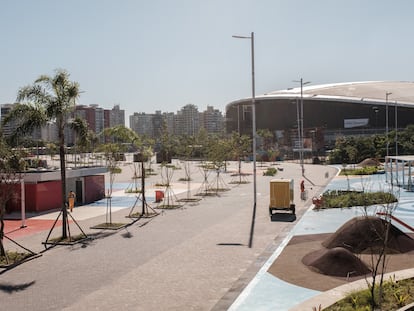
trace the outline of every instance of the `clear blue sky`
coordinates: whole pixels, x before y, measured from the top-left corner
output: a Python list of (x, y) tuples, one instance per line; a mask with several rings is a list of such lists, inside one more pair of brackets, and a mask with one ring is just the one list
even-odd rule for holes
[(87, 105), (96, 104), (107, 109), (118, 103), (126, 112), (126, 119), (134, 112), (175, 112), (188, 103), (195, 104), (201, 111), (210, 105), (223, 110), (230, 101), (251, 96), (250, 40), (232, 39), (232, 35), (249, 35), (253, 30), (255, 38), (256, 94), (297, 86), (293, 81), (302, 78), (315, 84), (370, 80), (387, 80), (412, 81), (414, 72), (414, 17), (414, 1), (406, 0), (156, 0), (71, 0), (67, 1), (47, 0), (0, 0), (0, 104), (14, 102), (18, 88), (32, 83), (40, 74), (53, 75), (55, 69), (62, 68), (69, 71), (72, 80), (79, 82), (83, 92), (78, 103)]

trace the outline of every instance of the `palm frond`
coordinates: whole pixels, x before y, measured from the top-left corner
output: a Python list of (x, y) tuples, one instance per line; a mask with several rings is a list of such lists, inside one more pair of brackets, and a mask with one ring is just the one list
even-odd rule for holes
[(109, 128), (105, 128), (103, 132), (102, 133), (106, 138), (110, 138), (115, 141), (122, 142), (127, 142), (131, 143), (139, 140), (139, 136), (132, 130), (131, 129), (121, 125), (120, 125)]
[(35, 84), (35, 85), (26, 86), (20, 89), (18, 93), (17, 100), (17, 102), (27, 101), (33, 104), (38, 105), (42, 105), (46, 103), (50, 100), (50, 94), (49, 94), (39, 85)]
[(26, 104), (16, 104), (5, 117), (3, 120), (3, 125), (13, 122), (15, 126), (15, 131), (11, 134), (15, 137), (20, 137), (25, 135), (30, 134), (36, 129), (41, 127), (46, 124), (47, 120), (44, 109), (40, 107)]

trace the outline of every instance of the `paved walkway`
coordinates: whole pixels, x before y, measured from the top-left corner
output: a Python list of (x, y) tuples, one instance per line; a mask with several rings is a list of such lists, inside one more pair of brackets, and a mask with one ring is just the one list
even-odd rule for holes
[[(258, 167), (257, 184), (257, 211), (253, 247), (247, 248), (252, 212), (252, 184), (231, 185), (235, 178), (230, 173), (222, 174), (224, 182), (229, 186), (229, 191), (222, 192), (216, 197), (205, 197), (200, 202), (188, 204), (177, 210), (159, 210), (160, 216), (142, 219), (119, 231), (94, 230), (89, 227), (106, 221), (106, 201), (75, 208), (73, 216), (92, 239), (85, 243), (66, 247), (56, 247), (45, 252), (41, 257), (17, 267), (1, 275), (0, 284), (0, 299), (4, 308), (15, 310), (78, 310), (112, 310), (121, 308), (127, 310), (287, 310), (310, 298), (317, 296), (319, 292), (285, 283), (266, 272), (268, 267), (278, 256), (293, 235), (332, 232), (359, 212), (354, 209), (317, 212), (310, 210), (312, 197), (323, 192), (329, 182), (329, 188), (345, 189), (348, 182), (342, 178), (331, 180), (337, 170), (331, 166), (305, 165), (306, 175), (305, 186), (308, 192), (308, 198), (305, 202), (300, 199), (299, 184), (302, 179), (300, 165), (293, 163), (279, 163), (278, 178), (293, 178), (295, 182), (295, 202), (297, 206), (297, 220), (293, 222), (270, 221), (268, 214), (270, 177), (263, 176), (264, 168)], [(48, 231), (40, 225), (57, 218), (55, 212), (27, 219), (25, 228), (7, 227), (6, 231), (20, 243), (36, 252), (44, 251), (42, 243)], [(116, 180), (117, 189), (112, 205), (112, 222), (132, 222), (126, 217), (136, 200), (135, 196), (124, 193), (131, 170), (126, 167), (122, 176)], [(401, 203), (396, 216), (412, 224), (414, 198), (411, 193), (401, 192)], [(186, 196), (187, 184), (178, 181), (184, 170), (176, 170), (173, 189), (178, 198)], [(159, 174), (147, 180), (147, 197), (152, 207), (156, 183), (162, 181)], [(192, 195), (201, 188), (203, 177), (195, 162), (193, 169)], [(381, 180), (361, 181), (361, 179), (351, 179), (351, 187), (356, 188), (369, 185), (373, 188), (384, 185)], [(251, 172), (251, 163), (243, 163), (243, 172)], [(228, 171), (237, 171), (236, 163), (232, 163)], [(31, 228), (38, 226), (39, 232)], [(59, 235), (59, 229), (52, 234)]]
[[(177, 210), (160, 210), (160, 215), (150, 219), (142, 219), (120, 231), (92, 230), (91, 226), (105, 222), (106, 202), (102, 201), (95, 204), (74, 208), (73, 216), (92, 239), (86, 243), (65, 247), (59, 246), (45, 252), (42, 243), (46, 238), (48, 230), (29, 234), (32, 225), (27, 219), (27, 228), (17, 230), (28, 234), (16, 237), (16, 241), (36, 252), (43, 252), (41, 257), (19, 266), (1, 275), (0, 284), (0, 298), (2, 307), (14, 310), (78, 310), (112, 310), (121, 307), (126, 310), (226, 310), (257, 272), (278, 245), (278, 238), (287, 234), (295, 224), (288, 222), (271, 222), (268, 215), (269, 193), (269, 182), (273, 177), (262, 176), (265, 168), (258, 163), (257, 178), (257, 211), (253, 247), (247, 248), (252, 212), (252, 176), (247, 176), (248, 184), (230, 184), (237, 178), (228, 173), (221, 176), (230, 189), (214, 197), (207, 197), (195, 204), (188, 204)], [(128, 164), (116, 180), (117, 190), (114, 196), (112, 222), (131, 222), (126, 216), (135, 202), (135, 197), (126, 195), (122, 190), (130, 185), (134, 172)], [(321, 191), (335, 170), (325, 166), (306, 166), (306, 172), (316, 186), (305, 182), (310, 197)], [(298, 189), (301, 178), (300, 165), (293, 163), (282, 163), (277, 167), (284, 168), (278, 174), (278, 178), (294, 178)], [(182, 168), (173, 172), (173, 189), (177, 196), (186, 197), (187, 183), (177, 181), (185, 174)], [(147, 179), (147, 199), (152, 204), (157, 183), (162, 181), (160, 171), (156, 168), (157, 175)], [(197, 162), (192, 165), (192, 194), (198, 191), (204, 179)], [(298, 218), (302, 215), (309, 203), (300, 200), (299, 191), (295, 191)], [(56, 219), (56, 212), (31, 218), (34, 222)], [(247, 173), (252, 172), (252, 163), (243, 163), (242, 170)], [(229, 171), (237, 171), (237, 163), (231, 163)], [(61, 228), (56, 228), (51, 237), (60, 235)], [(76, 227), (71, 226), (72, 234), (78, 233)], [(16, 247), (12, 244), (6, 243), (11, 251)], [(214, 181), (214, 174), (207, 179)]]

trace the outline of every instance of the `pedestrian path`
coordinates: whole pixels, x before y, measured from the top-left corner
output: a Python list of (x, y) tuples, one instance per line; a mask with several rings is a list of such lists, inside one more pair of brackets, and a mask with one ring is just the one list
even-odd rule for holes
[[(5, 221), (5, 233), (9, 238), (14, 239), (32, 235), (44, 231), (49, 230), (59, 216), (60, 210), (40, 214), (30, 213), (26, 213), (26, 218), (22, 218), (21, 212), (16, 212), (11, 215), (8, 215)], [(121, 182), (119, 183), (114, 183), (112, 196), (110, 206), (112, 213), (124, 209), (129, 209), (136, 204), (139, 206), (141, 205), (140, 196), (137, 200), (137, 194), (129, 193), (125, 193), (125, 189), (131, 184)], [(82, 221), (96, 217), (105, 215), (109, 206), (109, 201), (105, 198), (95, 202), (75, 207), (72, 212), (73, 217), (78, 221)], [(155, 190), (160, 188), (148, 187), (146, 194), (146, 202), (152, 202), (155, 200)], [(174, 194), (180, 194), (188, 190), (185, 185), (178, 184), (174, 184)], [(60, 227), (62, 224), (61, 218), (57, 220), (55, 227)], [(200, 184), (194, 183), (193, 187), (198, 187)], [(109, 188), (108, 184), (105, 188)]]
[[(268, 273), (268, 269), (282, 252), (284, 248), (294, 236), (334, 232), (340, 226), (348, 220), (362, 213), (358, 208), (315, 211), (306, 205), (312, 200), (299, 202), (299, 191), (294, 193), (300, 206), (298, 212), (306, 211), (296, 224), (269, 223), (267, 210), (269, 177), (258, 178), (258, 209), (255, 246), (259, 245), (254, 257), (249, 255), (250, 249), (242, 247), (234, 248), (218, 246), (223, 241), (245, 241), (245, 229), (250, 223), (250, 197), (251, 185), (235, 187), (218, 201), (214, 198), (209, 198), (200, 202), (200, 206), (186, 208), (179, 211), (173, 211), (155, 219), (151, 226), (127, 228), (137, 238), (133, 241), (118, 234), (98, 242), (106, 247), (88, 247), (82, 250), (82, 257), (76, 257), (77, 262), (84, 260), (86, 266), (94, 262), (97, 258), (93, 251), (110, 249), (133, 242), (134, 248), (128, 248), (128, 255), (124, 258), (134, 258), (134, 264), (128, 267), (129, 259), (119, 268), (127, 275), (133, 275), (136, 271), (136, 282), (120, 282), (117, 272), (111, 280), (111, 285), (104, 288), (95, 288), (90, 284), (76, 294), (74, 309), (80, 306), (94, 306), (103, 301), (99, 295), (119, 297), (110, 299), (115, 303), (123, 303), (125, 299), (136, 300), (122, 296), (128, 292), (125, 288), (135, 292), (140, 285), (141, 290), (151, 288), (154, 295), (147, 295), (145, 303), (141, 296), (138, 301), (150, 310), (154, 301), (160, 301), (157, 296), (160, 287), (165, 286), (169, 290), (162, 293), (163, 299), (167, 301), (161, 310), (170, 310), (172, 303), (176, 305), (193, 303), (198, 298), (197, 309), (207, 310), (235, 286), (235, 280), (243, 280), (245, 267), (254, 268), (250, 276), (257, 275), (249, 284), (244, 283), (240, 288), (245, 288), (232, 303), (239, 290), (234, 295), (221, 310), (290, 310), (300, 303), (313, 297), (317, 297), (321, 292), (290, 284)], [(34, 246), (40, 245), (40, 240), (44, 238), (45, 234), (35, 235), (32, 230), (47, 231), (60, 212), (55, 212), (26, 218), (27, 228), (20, 228), (21, 220), (11, 220), (6, 231), (12, 234), (21, 234), (34, 235), (24, 241), (25, 245)], [(335, 177), (325, 189), (384, 189), (386, 185), (381, 174), (365, 179)], [(73, 217), (87, 227), (104, 219), (108, 203), (105, 199), (88, 205), (76, 207), (73, 211)], [(123, 219), (136, 200), (136, 194), (125, 194), (125, 184), (115, 184), (111, 207)], [(394, 215), (414, 226), (414, 193), (399, 191), (400, 203)], [(300, 170), (294, 165), (284, 163), (285, 170), (280, 173), (281, 178), (290, 178), (297, 173), (297, 181), (301, 180)], [(270, 241), (274, 241), (276, 236), (280, 242), (274, 243), (276, 250), (269, 249), (270, 257), (266, 262), (268, 255), (258, 264), (256, 256), (264, 251)], [(307, 171), (315, 170), (315, 182), (326, 177), (325, 168), (311, 166)], [(147, 201), (153, 203), (155, 191), (162, 188), (148, 187), (146, 194)], [(176, 194), (183, 194), (187, 189), (186, 183), (178, 183), (173, 187)], [(178, 285), (175, 276), (192, 283), (191, 289)], [(310, 196), (317, 195), (323, 187), (308, 185)], [(59, 262), (59, 256), (45, 256), (44, 261), (48, 260), (47, 267), (54, 262)], [(206, 287), (218, 292), (208, 298), (202, 297)], [(229, 282), (218, 283), (219, 277), (228, 272)], [(160, 283), (156, 283), (153, 273), (158, 274), (162, 267), (163, 272)], [(67, 280), (67, 287), (79, 286), (79, 280)], [(181, 256), (191, 250), (193, 257), (185, 262)], [(43, 272), (37, 275), (38, 279), (44, 279), (50, 282), (49, 276)], [(230, 271), (220, 269), (222, 265), (237, 268)], [(146, 255), (152, 252), (152, 261), (144, 261)], [(219, 223), (217, 221), (217, 207), (221, 211)], [(66, 249), (55, 249), (53, 255), (58, 252), (66, 252)], [(199, 184), (194, 183), (192, 190), (199, 189)], [(85, 292), (91, 290), (90, 295), (79, 297)], [(204, 222), (210, 222), (215, 225), (210, 228)], [(12, 279), (18, 271), (8, 274)], [(75, 255), (75, 252), (68, 252), (65, 256)], [(211, 265), (214, 260), (221, 264)], [(106, 311), (111, 308), (105, 303)], [(180, 270), (173, 269), (180, 264)], [(104, 258), (109, 258), (110, 254), (105, 254)], [(58, 299), (66, 299), (66, 294)], [(99, 279), (99, 272), (94, 276)], [(176, 237), (172, 242), (171, 235)], [(32, 290), (37, 293), (37, 287)], [(89, 266), (85, 271), (90, 272)]]
[[(38, 233), (47, 230), (51, 228), (55, 220), (43, 219), (32, 219), (30, 218), (23, 221), (19, 219), (13, 220), (5, 220), (5, 229), (4, 231), (6, 236), (13, 240), (19, 238)], [(61, 221), (58, 221), (56, 224), (57, 228), (61, 226)]]
[[(363, 209), (358, 207), (342, 209), (313, 210), (311, 205), (292, 230), (262, 267), (254, 278), (242, 292), (230, 307), (228, 311), (269, 310), (289, 310), (293, 308), (297, 305), (311, 298), (318, 296), (321, 292), (287, 283), (267, 272), (269, 268), (281, 253), (293, 236), (326, 233), (333, 233), (343, 224), (354, 217), (364, 215)], [(360, 178), (349, 178), (337, 177), (331, 181), (325, 190), (344, 190), (348, 189), (357, 190), (376, 191), (381, 190), (394, 192), (399, 199), (399, 203), (394, 213), (394, 215), (404, 222), (414, 226), (414, 192), (409, 192), (395, 187), (392, 189), (386, 184), (384, 175), (373, 175)], [(405, 232), (409, 232), (406, 228), (393, 223), (395, 225)]]

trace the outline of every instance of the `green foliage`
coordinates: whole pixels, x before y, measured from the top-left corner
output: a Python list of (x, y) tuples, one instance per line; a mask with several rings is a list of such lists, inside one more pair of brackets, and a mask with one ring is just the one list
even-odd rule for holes
[(69, 80), (69, 73), (64, 70), (56, 70), (56, 74), (53, 76), (42, 75), (35, 81), (33, 85), (22, 87), (18, 92), (17, 100), (18, 104), (14, 105), (12, 109), (3, 120), (3, 126), (7, 124), (13, 123), (15, 129), (10, 137), (12, 142), (18, 141), (15, 139), (26, 135), (31, 135), (32, 131), (41, 127), (51, 120), (55, 120), (58, 128), (58, 135), (61, 142), (64, 138), (63, 131), (67, 121), (67, 115), (73, 110), (75, 102), (80, 93), (78, 83)]
[(177, 145), (177, 149), (176, 151), (177, 155), (187, 160), (194, 157), (199, 157), (199, 155), (197, 151), (197, 149), (201, 148), (201, 146), (197, 141), (197, 137), (195, 136), (184, 135), (179, 138), (181, 143)]
[(75, 137), (76, 139), (75, 143), (78, 148), (79, 148), (78, 151), (81, 151), (86, 152), (91, 150), (91, 146), (96, 142), (97, 138), (96, 134), (88, 128), (88, 125), (86, 121), (87, 120), (77, 117), (70, 123), (69, 124), (70, 128), (74, 130), (76, 134)]
[(109, 170), (110, 173), (113, 174), (120, 174), (122, 171), (123, 170), (119, 167), (110, 167)]
[[(414, 285), (414, 278), (397, 281), (391, 280), (383, 283), (383, 294), (381, 308), (377, 309), (386, 310), (395, 310), (413, 302), (414, 302), (414, 298), (412, 294), (412, 289)], [(364, 290), (351, 293), (343, 299), (337, 302), (333, 305), (324, 309), (324, 311), (339, 311), (355, 310), (366, 311), (371, 310), (371, 297), (369, 289)], [(375, 294), (377, 298), (376, 301), (379, 301), (378, 297), (379, 295), (379, 287), (377, 287)]]
[(379, 191), (380, 192), (361, 192), (355, 191), (327, 190), (323, 195), (322, 205), (318, 208), (343, 208), (357, 206), (368, 206), (378, 204), (388, 204), (397, 202), (397, 199), (392, 193)]
[(163, 122), (159, 140), (158, 139), (158, 143), (160, 148), (159, 152), (160, 152), (166, 156), (166, 158), (170, 158), (177, 153), (178, 147), (179, 146), (181, 146), (181, 141), (179, 141), (177, 136), (171, 135), (171, 134), (168, 129), (167, 124), (166, 122)]
[(206, 162), (202, 164), (201, 167), (206, 170), (214, 170), (216, 168), (214, 164), (215, 163), (212, 163)]
[(27, 135), (31, 135), (35, 129), (39, 129), (49, 121), (54, 121), (56, 122), (59, 145), (60, 170), (62, 185), (62, 190), (61, 195), (63, 216), (62, 223), (62, 236), (67, 238), (67, 215), (64, 202), (66, 201), (66, 171), (65, 148), (65, 129), (68, 124), (69, 117), (73, 111), (80, 94), (79, 83), (69, 80), (70, 74), (66, 71), (60, 69), (56, 71), (54, 76), (42, 75), (31, 85), (22, 88), (18, 91), (17, 102), (3, 120), (2, 126), (12, 123), (14, 129), (12, 134), (9, 138), (16, 143), (17, 138)]
[(248, 156), (251, 151), (252, 143), (252, 141), (250, 137), (246, 135), (240, 135), (236, 132), (233, 132), (230, 139), (231, 150), (230, 154), (233, 159), (240, 159), (244, 157)]
[(126, 147), (125, 143), (131, 143), (139, 146), (141, 141), (139, 136), (131, 129), (121, 125), (120, 125), (109, 128), (105, 128), (101, 134), (104, 136), (106, 141), (109, 141), (114, 144), (118, 145), (118, 148), (122, 151), (126, 151)]
[(131, 194), (132, 193), (141, 193), (143, 192), (139, 189), (127, 189), (123, 192)]
[(207, 157), (210, 162), (213, 163), (216, 168), (220, 168), (224, 166), (225, 162), (230, 159), (230, 154), (232, 150), (232, 147), (228, 140), (223, 138), (220, 138), (216, 136), (210, 136), (207, 143), (208, 147)]
[(269, 167), (264, 173), (263, 171), (263, 176), (275, 176), (277, 173), (277, 169), (273, 167)]
[(370, 175), (378, 173), (379, 170), (378, 167), (372, 166), (366, 166), (368, 167), (364, 167), (352, 169), (346, 168), (341, 170), (340, 175)]
[[(384, 135), (374, 135), (372, 136), (356, 136), (340, 137), (336, 140), (335, 147), (329, 155), (329, 161), (331, 164), (346, 163), (358, 163), (367, 158), (384, 158), (387, 153), (386, 149), (387, 141), (387, 137)], [(403, 130), (399, 131), (397, 137), (398, 151), (399, 155), (414, 154), (414, 125), (409, 125)], [(395, 131), (390, 131), (388, 138), (388, 142), (390, 146), (395, 146)], [(396, 149), (389, 147), (389, 155), (394, 155)]]
[(267, 151), (271, 149), (271, 146), (273, 142), (274, 138), (274, 134), (268, 129), (259, 129), (257, 130), (257, 134), (262, 140), (262, 144), (263, 150)]
[(27, 258), (33, 255), (32, 253), (24, 252), (7, 251), (5, 256), (0, 256), (0, 266), (4, 266), (11, 265), (18, 262), (22, 261)]

